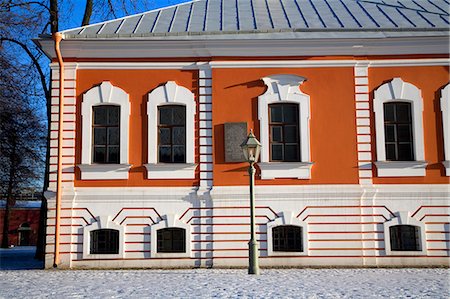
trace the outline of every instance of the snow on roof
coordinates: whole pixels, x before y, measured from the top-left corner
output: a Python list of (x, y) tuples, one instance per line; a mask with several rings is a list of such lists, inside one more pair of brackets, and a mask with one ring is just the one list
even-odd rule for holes
[(430, 1), (398, 0), (196, 0), (127, 17), (68, 30), (62, 32), (66, 38), (102, 38), (145, 37), (168, 35), (236, 34), (245, 33), (312, 31), (392, 31), (449, 31), (449, 9), (450, 5), (446, 0)]
[[(18, 208), (24, 209), (26, 208), (35, 209), (39, 209), (41, 206), (41, 201), (39, 200), (35, 201), (17, 200), (13, 208), (17, 209)], [(6, 200), (0, 200), (0, 208), (5, 208), (6, 204)]]

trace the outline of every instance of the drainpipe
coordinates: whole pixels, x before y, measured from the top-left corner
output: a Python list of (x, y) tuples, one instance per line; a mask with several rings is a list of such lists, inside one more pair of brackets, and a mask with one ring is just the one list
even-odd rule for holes
[(63, 38), (61, 33), (56, 33), (52, 36), (55, 42), (55, 50), (58, 61), (59, 67), (59, 104), (58, 139), (58, 155), (57, 178), (56, 205), (55, 226), (55, 239), (54, 258), (54, 262), (53, 267), (57, 267), (60, 262), (60, 231), (61, 203), (62, 193), (61, 189), (62, 179), (62, 153), (63, 131), (63, 116), (64, 94), (64, 64), (61, 53), (60, 48), (60, 43)]

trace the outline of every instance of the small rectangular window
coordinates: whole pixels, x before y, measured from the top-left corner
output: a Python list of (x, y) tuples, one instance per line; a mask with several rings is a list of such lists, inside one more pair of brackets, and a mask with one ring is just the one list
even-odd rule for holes
[(158, 107), (159, 112), (158, 123), (158, 161), (161, 163), (185, 163), (186, 159), (186, 106), (171, 105), (163, 106)]
[(288, 225), (283, 225), (272, 228), (272, 233), (273, 251), (290, 252), (303, 252), (302, 235), (302, 228), (298, 226)]
[(119, 121), (120, 115), (120, 106), (102, 105), (102, 106), (93, 106), (93, 155), (92, 157), (93, 163), (112, 164), (120, 164), (120, 125)]
[(186, 233), (184, 229), (180, 228), (167, 228), (163, 229), (157, 230), (157, 252), (166, 253), (186, 252)]
[(408, 225), (398, 225), (389, 227), (390, 233), (390, 242), (392, 251), (420, 251), (420, 228), (416, 226)]
[(270, 144), (270, 160), (273, 161), (296, 162), (300, 161), (300, 149), (299, 126), (299, 109), (297, 104), (271, 104), (269, 107), (269, 122)]
[(413, 133), (412, 128), (411, 105), (410, 103), (398, 102), (391, 102), (387, 103), (384, 103), (384, 119), (385, 139), (386, 161), (414, 161), (413, 146)]
[(111, 229), (100, 229), (96, 230), (90, 232), (90, 254), (119, 254), (119, 231)]

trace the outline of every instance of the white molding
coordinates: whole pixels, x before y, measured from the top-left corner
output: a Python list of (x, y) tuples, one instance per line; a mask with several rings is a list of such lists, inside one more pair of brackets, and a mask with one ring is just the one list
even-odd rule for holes
[[(83, 259), (120, 259), (124, 257), (124, 244), (125, 228), (122, 226), (112, 221), (111, 220), (111, 216), (100, 216), (95, 219), (95, 222), (83, 227)], [(119, 249), (118, 254), (90, 254), (90, 232), (99, 229), (113, 229), (119, 231)]]
[[(308, 255), (308, 250), (309, 246), (308, 241), (308, 227), (307, 223), (300, 220), (290, 211), (284, 211), (277, 214), (278, 217), (272, 221), (268, 222), (266, 226), (267, 228), (267, 256), (301, 256)], [(273, 228), (279, 226), (284, 226), (288, 225), (301, 227), (302, 231), (302, 252), (285, 252), (273, 251)]]
[(262, 162), (257, 164), (261, 171), (261, 179), (266, 180), (264, 179), (286, 178), (309, 179), (311, 178), (311, 169), (314, 163), (308, 162), (272, 162), (264, 163)]
[[(395, 217), (394, 217), (388, 221), (384, 222), (383, 226), (384, 230), (385, 247), (386, 255), (393, 255), (391, 256), (400, 255), (402, 256), (407, 255), (426, 255), (426, 243), (425, 224), (419, 221), (414, 218), (410, 217), (407, 212), (397, 212)], [(389, 228), (398, 225), (407, 225), (418, 226), (420, 229), (420, 245), (421, 251), (392, 251), (390, 241), (390, 230)]]
[[(147, 110), (148, 120), (148, 164), (158, 164), (158, 106), (169, 105), (181, 105), (186, 107), (186, 149), (186, 163), (183, 168), (179, 168), (180, 174), (173, 174), (172, 178), (195, 178), (195, 174), (192, 172), (190, 177), (186, 177), (189, 164), (195, 163), (195, 143), (195, 124), (196, 104), (194, 94), (188, 89), (182, 86), (177, 85), (174, 81), (168, 81), (165, 85), (159, 86), (148, 94)], [(154, 172), (151, 171), (151, 167), (147, 167), (148, 173), (148, 178), (164, 178), (165, 172), (164, 171)], [(163, 177), (156, 177), (156, 173), (160, 173)], [(178, 169), (172, 169), (175, 171)]]
[(80, 169), (81, 175), (81, 180), (113, 180), (128, 179), (128, 173), (131, 167), (131, 164), (80, 164), (76, 166)]
[[(424, 146), (423, 119), (423, 102), (420, 89), (410, 83), (405, 82), (400, 78), (394, 78), (393, 80), (378, 87), (374, 92), (373, 108), (375, 115), (377, 162), (386, 162), (384, 123), (384, 103), (393, 102), (403, 102), (410, 103), (412, 116), (414, 157), (415, 161), (421, 162), (425, 161)], [(398, 176), (410, 176), (407, 171), (401, 172), (402, 168), (398, 168)], [(383, 163), (379, 163), (380, 167), (377, 172), (378, 176), (385, 176), (383, 171), (379, 172), (383, 167)], [(388, 169), (393, 169), (394, 164), (390, 163), (391, 167)], [(425, 176), (425, 170), (423, 174), (418, 176)], [(392, 176), (392, 172), (389, 172), (389, 176)], [(417, 164), (414, 168), (418, 167)]]
[(147, 179), (190, 179), (195, 178), (195, 170), (198, 164), (178, 163), (156, 163), (154, 164), (145, 164), (147, 171)]
[[(122, 89), (112, 85), (109, 81), (103, 81), (101, 84), (94, 87), (87, 91), (83, 96), (83, 101), (81, 105), (82, 121), (82, 146), (81, 165), (92, 165), (92, 121), (93, 117), (92, 112), (94, 106), (109, 105), (113, 105), (120, 106), (120, 165), (128, 165), (129, 157), (129, 151), (128, 147), (129, 139), (129, 128), (130, 106), (129, 95)], [(110, 179), (108, 178), (102, 178), (100, 174), (96, 179)], [(79, 169), (83, 172), (82, 168), (87, 169), (86, 167), (82, 167)]]
[(378, 176), (383, 177), (408, 177), (425, 176), (426, 172), (426, 166), (429, 164), (425, 161), (377, 161), (373, 163), (377, 166), (377, 172)]
[[(192, 257), (191, 242), (191, 226), (179, 220), (179, 215), (173, 214), (168, 214), (161, 216), (162, 218), (158, 223), (153, 225), (150, 227), (151, 231), (151, 250), (150, 254), (151, 258), (169, 258), (188, 257)], [(180, 252), (176, 253), (157, 253), (157, 230), (172, 227), (181, 228), (185, 230), (185, 234), (186, 238), (185, 243), (185, 247), (186, 251), (184, 253)]]
[(441, 91), (441, 96), (440, 103), (442, 114), (443, 131), (444, 145), (444, 155), (445, 161), (442, 162), (446, 170), (446, 176), (450, 176), (450, 84), (447, 84)]
[[(211, 68), (270, 68), (274, 67), (279, 68), (296, 68), (311, 67), (315, 68), (326, 67), (353, 67), (359, 65), (362, 61), (354, 60), (332, 60), (265, 60), (213, 61), (209, 63)], [(204, 62), (199, 62), (187, 61), (185, 62), (77, 62), (77, 69), (101, 69), (112, 70), (135, 69), (175, 69), (192, 70), (204, 68)], [(425, 66), (448, 66), (450, 63), (450, 59), (440, 58), (434, 58), (430, 59), (397, 59), (375, 60), (369, 60), (365, 61), (368, 67), (376, 67)], [(51, 64), (52, 68), (58, 68), (58, 64)]]
[[(144, 38), (98, 39), (94, 38), (78, 39), (64, 39), (61, 45), (63, 57), (94, 58), (128, 58), (201, 57), (241, 57), (243, 52), (247, 57), (290, 56), (314, 56), (353, 55), (357, 56), (405, 54), (437, 54), (448, 53), (448, 32), (411, 32), (407, 31), (389, 32), (370, 32), (366, 31), (358, 32), (351, 31), (336, 35), (336, 32), (291, 32), (287, 38), (285, 33), (238, 34), (239, 40), (233, 35), (201, 35), (193, 36), (166, 35)], [(52, 39), (39, 39), (37, 41), (47, 56), (56, 58)]]
[(280, 75), (274, 75), (262, 78), (267, 88), (266, 92), (258, 97), (258, 118), (260, 122), (261, 160), (263, 166), (261, 168), (261, 179), (272, 178), (275, 173), (277, 178), (291, 177), (304, 178), (311, 178), (305, 174), (305, 168), (296, 166), (289, 168), (289, 172), (284, 173), (289, 176), (285, 176), (283, 171), (276, 171), (269, 174), (264, 173), (265, 170), (270, 170), (272, 162), (270, 162), (269, 152), (269, 105), (275, 103), (291, 103), (298, 104), (299, 108), (300, 152), (300, 162), (306, 163), (310, 163), (310, 129), (309, 125), (310, 115), (310, 97), (301, 91), (299, 87), (307, 78), (294, 75), (288, 75), (282, 74)]

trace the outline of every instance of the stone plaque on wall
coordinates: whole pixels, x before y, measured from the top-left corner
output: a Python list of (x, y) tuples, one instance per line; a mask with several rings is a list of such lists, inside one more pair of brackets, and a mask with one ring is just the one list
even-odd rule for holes
[(247, 135), (247, 122), (238, 122), (234, 123), (224, 123), (224, 137), (225, 155), (225, 162), (244, 162), (245, 160), (242, 150), (240, 146), (246, 139)]

